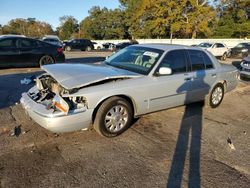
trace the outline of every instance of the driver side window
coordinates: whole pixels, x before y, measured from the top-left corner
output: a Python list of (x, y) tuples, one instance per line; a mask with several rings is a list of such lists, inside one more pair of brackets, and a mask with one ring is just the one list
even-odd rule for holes
[(187, 60), (185, 52), (185, 50), (175, 50), (168, 52), (163, 59), (160, 65), (160, 69), (162, 67), (167, 67), (172, 69), (172, 74), (182, 73), (187, 72)]

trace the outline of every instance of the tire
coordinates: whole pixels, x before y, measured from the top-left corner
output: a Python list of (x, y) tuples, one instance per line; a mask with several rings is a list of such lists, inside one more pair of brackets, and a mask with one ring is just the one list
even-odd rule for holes
[(94, 122), (93, 126), (97, 133), (103, 136), (111, 138), (119, 135), (125, 131), (130, 127), (133, 118), (133, 110), (129, 102), (122, 98), (118, 97), (111, 97), (102, 103), (97, 112)]
[(224, 85), (220, 83), (219, 83), (215, 85), (211, 92), (209, 96), (209, 105), (211, 108), (215, 108), (219, 106), (221, 103), (224, 97)]
[(101, 47), (99, 46), (98, 45), (97, 50), (101, 50)]
[(222, 61), (225, 61), (227, 58), (227, 53), (224, 53), (221, 58)]
[(71, 51), (72, 49), (70, 46), (66, 46), (65, 49), (67, 51)]
[(50, 64), (54, 64), (55, 62), (53, 58), (54, 57), (52, 57), (48, 55), (45, 55), (41, 57), (39, 61), (39, 65), (41, 66)]
[(89, 46), (87, 46), (86, 48), (86, 52), (87, 50), (88, 52), (92, 50), (93, 49)]

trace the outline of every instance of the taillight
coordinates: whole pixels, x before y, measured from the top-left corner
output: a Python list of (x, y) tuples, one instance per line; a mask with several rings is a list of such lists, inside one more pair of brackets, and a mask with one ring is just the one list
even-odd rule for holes
[(63, 51), (63, 48), (57, 48), (57, 52), (60, 53), (64, 52)]

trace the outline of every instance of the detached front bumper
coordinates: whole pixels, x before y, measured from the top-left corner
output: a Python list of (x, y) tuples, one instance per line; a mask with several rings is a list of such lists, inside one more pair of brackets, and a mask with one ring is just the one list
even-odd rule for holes
[(70, 111), (67, 116), (61, 113), (54, 113), (50, 110), (46, 109), (44, 105), (37, 103), (30, 98), (27, 94), (28, 93), (23, 93), (20, 101), (23, 107), (29, 116), (37, 123), (46, 129), (56, 133), (69, 132), (87, 128), (91, 125), (92, 120), (92, 116), (93, 110), (91, 109), (81, 109), (81, 111)]

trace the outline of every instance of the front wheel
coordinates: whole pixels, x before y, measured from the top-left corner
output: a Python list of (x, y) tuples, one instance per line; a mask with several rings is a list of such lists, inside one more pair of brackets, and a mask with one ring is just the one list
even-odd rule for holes
[(130, 127), (132, 121), (133, 111), (131, 106), (129, 102), (122, 98), (118, 97), (112, 97), (103, 102), (103, 103), (98, 110), (94, 121), (94, 128), (100, 135), (108, 137), (113, 137), (117, 136), (122, 133)]
[(66, 46), (65, 48), (67, 52), (68, 50), (68, 52), (72, 50), (70, 46)]
[(49, 55), (45, 55), (41, 57), (39, 61), (39, 65), (41, 66), (50, 64), (54, 64), (55, 63), (54, 59), (50, 56)]
[(210, 108), (215, 108), (219, 106), (221, 103), (224, 97), (224, 88), (223, 84), (219, 83), (217, 84), (216, 84), (214, 88), (212, 90), (209, 97), (209, 105), (212, 107)]
[(87, 50), (88, 52), (91, 51), (91, 47), (89, 46), (87, 46), (86, 48), (86, 52)]

